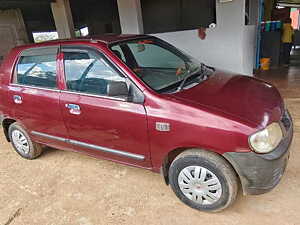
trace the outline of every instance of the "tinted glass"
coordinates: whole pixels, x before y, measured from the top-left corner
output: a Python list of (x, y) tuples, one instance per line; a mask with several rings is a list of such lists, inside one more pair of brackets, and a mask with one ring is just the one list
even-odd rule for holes
[(67, 52), (67, 50), (64, 54), (64, 60), (66, 80), (68, 90), (78, 92), (100, 95), (107, 95), (107, 87), (110, 82), (124, 81), (124, 78), (120, 77), (118, 73), (108, 65), (104, 59), (99, 55), (92, 51), (73, 51)]
[(182, 67), (186, 66), (184, 60), (170, 51), (158, 45), (157, 45), (153, 42), (151, 43), (150, 41), (146, 42), (141, 41), (139, 42), (131, 43), (127, 43), (134, 56), (139, 66), (139, 67), (164, 68), (174, 69)]
[(132, 40), (113, 45), (110, 49), (116, 49), (116, 46), (124, 50), (125, 56), (129, 56), (125, 62), (135, 73), (141, 80), (154, 90), (163, 92), (167, 90), (172, 90), (178, 88), (185, 79), (191, 77), (190, 79), (198, 77), (203, 72), (202, 69), (201, 63), (172, 46), (167, 43), (155, 38)]
[(117, 46), (114, 46), (111, 48), (115, 55), (119, 57), (121, 60), (125, 62), (126, 61), (123, 51), (120, 46), (116, 45)]
[(56, 81), (56, 54), (51, 53), (53, 54), (35, 55), (33, 54), (21, 56), (17, 66), (17, 76), (16, 83), (21, 84), (32, 86), (42, 87), (49, 88), (57, 88)]

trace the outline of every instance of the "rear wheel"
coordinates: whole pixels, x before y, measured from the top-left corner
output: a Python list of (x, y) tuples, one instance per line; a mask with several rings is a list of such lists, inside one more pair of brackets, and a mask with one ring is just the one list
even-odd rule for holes
[(217, 212), (226, 208), (232, 204), (236, 199), (238, 188), (238, 184), (236, 174), (228, 163), (220, 156), (214, 153), (195, 149), (191, 149), (177, 156), (170, 166), (169, 175), (170, 184), (173, 190), (179, 199), (190, 207), (203, 211)]
[(14, 148), (16, 152), (24, 158), (29, 159), (34, 159), (41, 155), (42, 151), (42, 146), (39, 144), (32, 142), (31, 139), (25, 130), (21, 125), (17, 123), (12, 123), (14, 124), (10, 125), (8, 133), (9, 133), (9, 137)]

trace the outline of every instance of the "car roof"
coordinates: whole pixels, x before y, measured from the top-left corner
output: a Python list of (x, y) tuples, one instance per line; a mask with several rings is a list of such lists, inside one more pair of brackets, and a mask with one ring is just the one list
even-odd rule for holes
[(148, 35), (144, 35), (126, 34), (122, 34), (120, 35), (107, 35), (89, 36), (81, 37), (77, 38), (67, 39), (60, 39), (42, 42), (41, 43), (41, 44), (54, 43), (60, 43), (72, 41), (73, 42), (80, 41), (97, 42), (101, 42), (105, 44), (111, 44), (117, 42), (141, 38), (147, 38), (152, 37)]
[(13, 55), (20, 54), (18, 53), (27, 49), (33, 48), (46, 47), (55, 45), (66, 44), (84, 44), (85, 42), (88, 44), (97, 44), (108, 45), (124, 41), (128, 41), (138, 39), (149, 38), (154, 36), (146, 35), (126, 34), (122, 34), (120, 35), (112, 35), (90, 36), (76, 38), (66, 39), (60, 39), (42, 42), (36, 43), (31, 43), (27, 44), (19, 45), (11, 49), (10, 53), (15, 54)]
[(37, 43), (32, 43), (18, 46), (13, 49), (23, 50), (28, 48), (37, 47), (42, 47), (51, 45), (56, 44), (61, 44), (73, 42), (72, 43), (80, 42), (97, 43), (101, 43), (107, 45), (124, 41), (138, 39), (143, 38), (147, 38), (151, 37), (150, 35), (146, 35), (126, 34), (123, 34), (119, 35), (109, 35), (89, 36), (76, 38), (66, 39), (60, 39), (48, 41)]
[(129, 40), (141, 38), (146, 38), (151, 36), (147, 35), (143, 35), (127, 34), (126, 34), (122, 34), (118, 35), (109, 35), (95, 36), (80, 38), (80, 39), (85, 40), (89, 40), (99, 41), (108, 44)]

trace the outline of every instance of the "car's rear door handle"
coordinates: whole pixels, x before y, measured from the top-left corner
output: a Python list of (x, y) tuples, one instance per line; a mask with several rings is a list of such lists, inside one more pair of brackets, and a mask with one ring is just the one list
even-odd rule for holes
[(79, 115), (81, 114), (81, 110), (79, 105), (73, 104), (66, 104), (66, 106), (65, 104), (66, 108), (68, 108), (70, 113), (75, 115)]
[(23, 101), (21, 96), (17, 95), (14, 95), (13, 98), (14, 103), (17, 104), (22, 104)]

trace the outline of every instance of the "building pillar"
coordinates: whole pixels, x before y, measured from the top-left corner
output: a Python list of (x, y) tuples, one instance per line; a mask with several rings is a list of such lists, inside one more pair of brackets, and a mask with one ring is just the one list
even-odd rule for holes
[(142, 16), (141, 4), (140, 0), (118, 0), (118, 8), (122, 33), (123, 34), (142, 34), (144, 33)]
[(56, 28), (58, 33), (58, 37), (61, 39), (69, 38), (73, 38), (75, 37), (75, 33), (72, 15), (69, 0), (56, 0), (56, 2), (51, 3), (52, 14), (53, 14), (54, 19)]
[(29, 43), (29, 41), (27, 33), (22, 14), (20, 9), (12, 9), (8, 10), (0, 10), (0, 60), (0, 64), (4, 57), (10, 50), (12, 48), (16, 46), (25, 44)]

